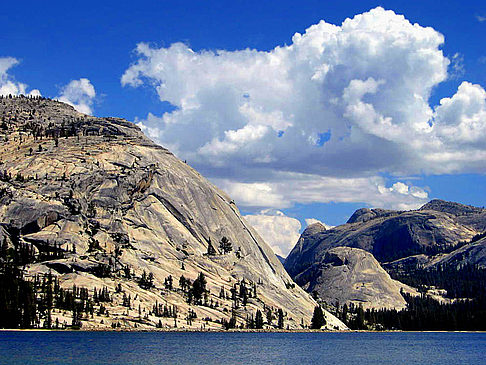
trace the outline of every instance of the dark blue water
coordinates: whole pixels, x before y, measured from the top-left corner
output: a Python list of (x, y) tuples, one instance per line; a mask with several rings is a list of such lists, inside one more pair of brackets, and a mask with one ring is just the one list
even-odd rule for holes
[(486, 364), (486, 334), (482, 333), (172, 333), (74, 332), (0, 332), (0, 364), (207, 364), (357, 364), (362, 365), (377, 364)]

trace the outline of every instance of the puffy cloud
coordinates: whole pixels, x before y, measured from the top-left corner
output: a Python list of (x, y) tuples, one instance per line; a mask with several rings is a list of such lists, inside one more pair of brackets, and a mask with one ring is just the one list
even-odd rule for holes
[(388, 188), (384, 177), (367, 177), (355, 178), (327, 177), (307, 174), (287, 173), (280, 173), (266, 177), (269, 181), (248, 183), (235, 182), (230, 179), (213, 179), (215, 183), (228, 193), (240, 204), (249, 208), (258, 209), (269, 207), (280, 209), (288, 208), (296, 203), (308, 204), (315, 203), (343, 203), (359, 202), (374, 207), (385, 207), (402, 210), (407, 209), (415, 209), (423, 205), (428, 200), (428, 192), (421, 188), (401, 182), (397, 182)]
[(228, 194), (236, 199), (240, 205), (248, 207), (258, 208), (265, 207), (284, 208), (288, 207), (292, 204), (283, 193), (279, 192), (275, 184), (264, 182), (243, 183), (225, 179), (216, 179), (217, 185), (223, 188)]
[(394, 184), (393, 185), (390, 189), (390, 191), (394, 191), (401, 194), (408, 194), (409, 192), (409, 187), (405, 184), (401, 182), (398, 182)]
[(477, 142), (486, 142), (486, 92), (481, 86), (472, 84), (468, 82), (463, 82), (459, 87), (457, 92), (452, 98), (444, 98), (440, 100), (440, 104), (435, 111), (435, 120), (438, 135), (449, 145), (455, 143), (459, 144)]
[(296, 202), (364, 202), (370, 205), (401, 208), (418, 206), (428, 196), (423, 189), (396, 182), (391, 188), (381, 176), (385, 172), (393, 176), (406, 176), (423, 173), (486, 172), (484, 135), (485, 91), (481, 86), (464, 82), (452, 97), (443, 99), (437, 107), (429, 105), (430, 93), (438, 84), (461, 72), (461, 55), (446, 58), (441, 49), (445, 37), (432, 28), (410, 23), (405, 17), (379, 7), (335, 25), (322, 21), (293, 36), (291, 44), (264, 51), (247, 49), (236, 51), (194, 51), (185, 44), (177, 43), (165, 48), (155, 48), (145, 43), (137, 45), (138, 60), (127, 69), (121, 79), (122, 84), (136, 87), (146, 83), (154, 86), (161, 100), (170, 102), (176, 109), (159, 116), (151, 114), (139, 123), (152, 132), (151, 137), (165, 145), (237, 198), (238, 203), (246, 206), (283, 208)]
[(314, 218), (308, 218), (304, 220), (306, 221), (307, 226), (313, 225), (311, 224), (319, 223), (323, 225), (326, 229), (330, 229), (334, 227), (334, 226), (327, 225), (327, 224), (321, 221)]
[(15, 81), (15, 79), (8, 74), (8, 70), (20, 63), (16, 58), (10, 57), (4, 57), (0, 59), (0, 95), (21, 95), (19, 94), (27, 95), (40, 96), (40, 91), (36, 89), (32, 90), (27, 93), (27, 86), (26, 84)]
[[(277, 255), (285, 258), (295, 245), (299, 239), (302, 226), (299, 220), (285, 215), (282, 211), (271, 209), (264, 209), (255, 214), (246, 215), (245, 218), (258, 232), (270, 246)], [(309, 218), (305, 220), (307, 225), (319, 222), (329, 229), (333, 227), (313, 218)]]
[(301, 223), (297, 219), (287, 216), (283, 212), (276, 210), (261, 210), (258, 214), (252, 215), (246, 215), (245, 218), (257, 231), (271, 247), (276, 254), (282, 257), (286, 257), (296, 243), (300, 235)]
[[(96, 95), (95, 89), (89, 80), (85, 78), (80, 78), (82, 79), (72, 81), (62, 88), (61, 95), (57, 97), (58, 100), (70, 104), (82, 113), (91, 114), (93, 102)], [(11, 68), (19, 64), (19, 60), (12, 57), (0, 58), (0, 95), (20, 95), (41, 96), (41, 92), (37, 89), (27, 90), (28, 86), (26, 84), (16, 81), (8, 72)]]
[(58, 100), (66, 103), (71, 105), (78, 111), (85, 114), (91, 114), (92, 112), (93, 101), (96, 96), (95, 89), (88, 78), (82, 78), (78, 80), (74, 80), (70, 81), (67, 85), (62, 88), (60, 96), (58, 96)]
[(41, 96), (41, 92), (37, 89), (34, 89), (30, 91), (29, 94), (31, 96)]

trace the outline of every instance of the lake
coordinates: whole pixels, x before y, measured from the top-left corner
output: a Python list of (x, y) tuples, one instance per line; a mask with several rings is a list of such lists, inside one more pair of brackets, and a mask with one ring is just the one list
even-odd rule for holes
[(138, 364), (293, 364), (360, 364), (486, 364), (486, 333), (204, 333), (148, 332), (35, 332), (0, 331), (0, 364)]

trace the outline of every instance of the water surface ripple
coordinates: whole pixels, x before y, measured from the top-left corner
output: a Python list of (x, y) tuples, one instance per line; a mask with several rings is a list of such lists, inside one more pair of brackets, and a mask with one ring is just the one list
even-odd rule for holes
[(0, 364), (84, 364), (114, 364), (118, 365), (133, 364), (293, 364), (357, 364), (361, 365), (378, 364), (486, 364), (486, 333), (182, 333), (148, 332), (32, 332), (0, 331)]

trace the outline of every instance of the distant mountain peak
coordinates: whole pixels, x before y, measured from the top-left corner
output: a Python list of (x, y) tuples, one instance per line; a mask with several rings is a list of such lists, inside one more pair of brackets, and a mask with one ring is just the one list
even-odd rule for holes
[(447, 201), (439, 199), (434, 199), (422, 206), (419, 210), (429, 210), (438, 211), (454, 215), (474, 214), (481, 213), (486, 210), (483, 208), (476, 207), (455, 202)]
[(379, 208), (370, 209), (368, 208), (360, 208), (354, 212), (352, 216), (348, 219), (347, 223), (365, 222), (375, 218), (386, 216), (399, 213), (399, 211), (388, 210)]
[[(450, 252), (460, 245), (469, 243), (474, 237), (480, 237), (486, 230), (486, 210), (484, 209), (442, 200), (433, 200), (418, 210), (403, 211), (363, 208), (356, 210), (347, 223), (326, 231), (309, 227), (303, 233), (285, 261), (284, 266), (294, 279), (308, 291), (316, 290), (327, 300), (344, 300), (340, 293), (345, 287), (351, 296), (366, 293), (367, 285), (357, 285), (354, 292), (349, 285), (351, 279), (355, 280), (357, 276), (363, 277), (358, 281), (365, 283), (364, 279), (370, 272), (371, 267), (376, 273), (380, 265), (356, 266), (354, 276), (347, 278), (349, 271), (344, 259), (339, 259), (327, 253), (337, 252), (339, 247), (342, 254), (362, 251), (359, 257), (373, 257), (379, 262), (387, 262), (418, 254), (431, 255)], [(473, 263), (483, 263), (485, 252), (482, 240), (467, 252)], [(381, 289), (376, 291), (371, 290), (367, 305), (376, 305), (377, 298), (385, 294)], [(404, 301), (391, 301), (385, 304), (390, 307), (401, 307)], [(380, 279), (368, 281), (380, 288), (379, 282), (385, 283), (390, 280)], [(390, 293), (398, 293), (396, 286)], [(468, 249), (472, 242), (463, 247)], [(328, 288), (337, 288), (334, 292)], [(360, 258), (356, 263), (363, 262)], [(463, 257), (461, 252), (459, 258)]]
[(319, 222), (316, 222), (309, 225), (304, 229), (303, 234), (304, 235), (310, 235), (315, 234), (319, 232), (326, 231), (327, 228), (326, 227), (323, 223)]

